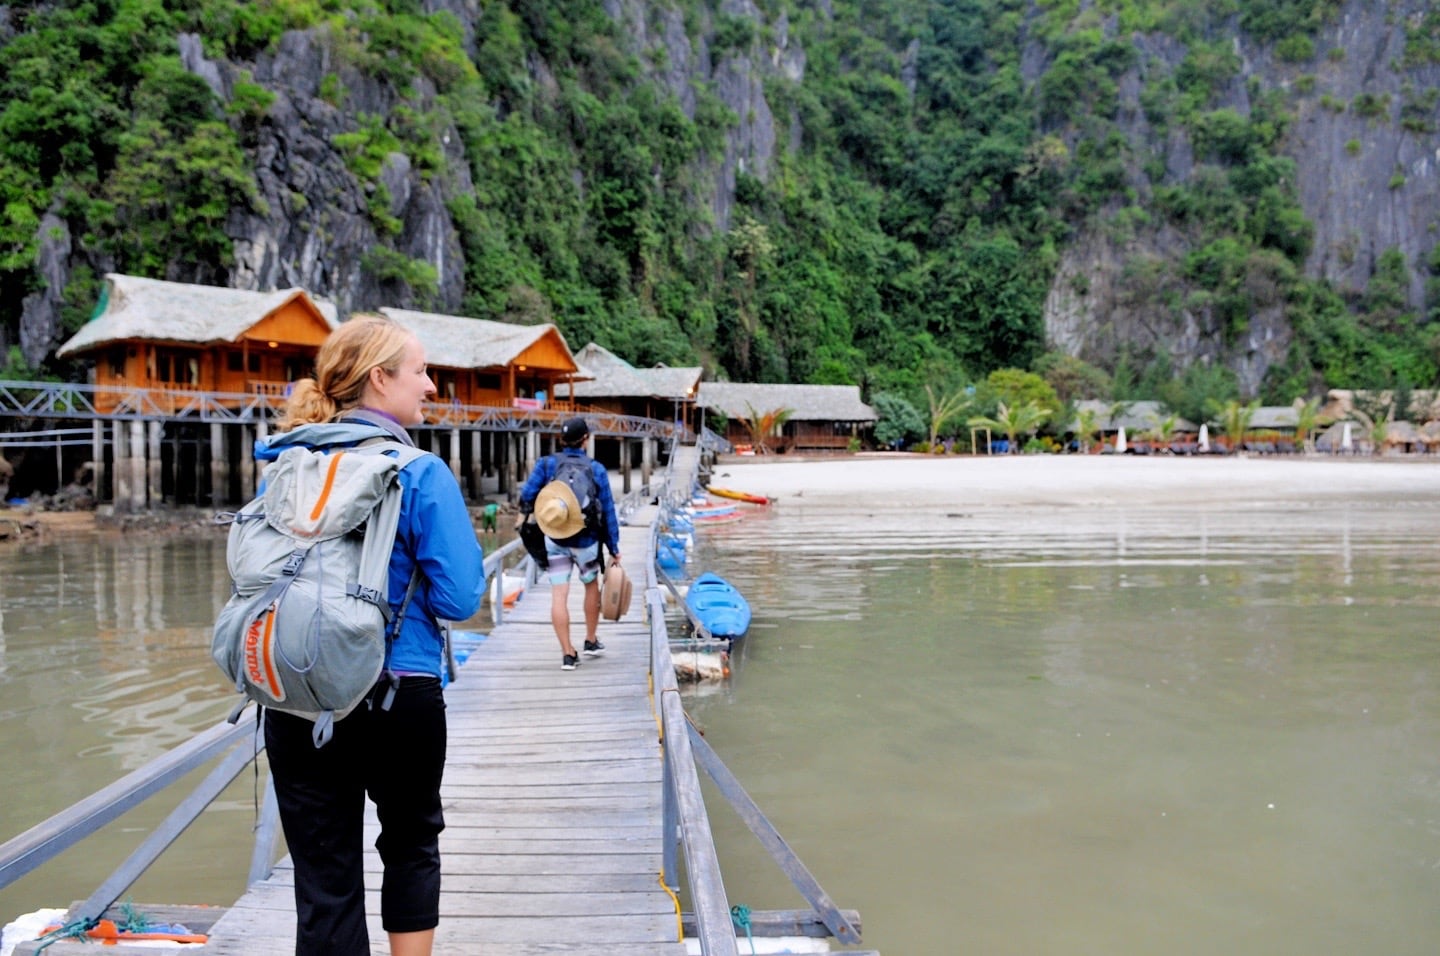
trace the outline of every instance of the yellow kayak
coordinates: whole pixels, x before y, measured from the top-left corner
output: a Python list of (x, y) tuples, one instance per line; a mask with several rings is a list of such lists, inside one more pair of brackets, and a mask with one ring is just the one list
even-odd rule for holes
[(724, 498), (758, 504), (770, 504), (770, 499), (764, 496), (712, 486), (707, 486), (707, 491), (711, 494)]

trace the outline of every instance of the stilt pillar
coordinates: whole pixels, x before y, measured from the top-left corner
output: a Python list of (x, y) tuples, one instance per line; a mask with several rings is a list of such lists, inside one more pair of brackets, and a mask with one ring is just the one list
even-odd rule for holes
[(210, 427), (210, 505), (217, 506), (229, 501), (229, 465), (228, 446), (225, 426), (220, 422), (211, 422)]
[(469, 480), (470, 496), (472, 500), (478, 501), (483, 498), (483, 463), (484, 433), (478, 430), (470, 430), (468, 433), (470, 437), (470, 469)]
[(131, 511), (143, 510), (147, 503), (145, 441), (145, 423), (137, 419), (129, 422)]
[(113, 502), (117, 512), (128, 513), (132, 505), (131, 483), (132, 473), (129, 457), (130, 449), (128, 438), (128, 424), (123, 421), (114, 421), (111, 425), (112, 433), (114, 484)]
[(154, 507), (162, 504), (164, 499), (162, 440), (163, 432), (163, 422), (154, 420), (147, 423), (148, 428), (147, 459), (147, 507)]
[(461, 478), (461, 434), (458, 428), (450, 429), (449, 466), (458, 484)]
[(106, 476), (105, 453), (105, 427), (103, 422), (98, 419), (92, 422), (92, 493), (94, 500), (98, 503), (104, 500), (104, 489)]
[(258, 477), (256, 463), (253, 452), (253, 448), (255, 437), (255, 430), (253, 426), (241, 424), (239, 433), (242, 444), (240, 470), (240, 496), (242, 501), (248, 502), (254, 497)]
[(505, 460), (502, 464), (501, 473), (503, 487), (502, 491), (512, 503), (516, 499), (517, 487), (516, 483), (517, 461), (521, 437), (519, 433), (508, 433), (503, 436), (502, 447)]

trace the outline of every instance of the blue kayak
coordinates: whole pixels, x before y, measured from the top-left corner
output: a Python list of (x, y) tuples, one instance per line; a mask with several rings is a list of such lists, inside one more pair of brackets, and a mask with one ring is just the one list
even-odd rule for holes
[(748, 603), (741, 593), (722, 577), (711, 572), (706, 572), (691, 582), (685, 598), (687, 606), (713, 637), (740, 637), (747, 631), (750, 623), (751, 611)]

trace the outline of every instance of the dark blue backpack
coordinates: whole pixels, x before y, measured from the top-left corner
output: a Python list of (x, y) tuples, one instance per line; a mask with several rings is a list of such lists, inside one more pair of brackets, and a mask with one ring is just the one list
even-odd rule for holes
[(553, 481), (561, 481), (568, 485), (579, 503), (585, 518), (585, 529), (573, 536), (556, 542), (563, 546), (575, 546), (586, 533), (603, 538), (603, 521), (599, 508), (598, 490), (593, 473), (593, 461), (585, 455), (561, 454), (552, 456), (555, 464)]

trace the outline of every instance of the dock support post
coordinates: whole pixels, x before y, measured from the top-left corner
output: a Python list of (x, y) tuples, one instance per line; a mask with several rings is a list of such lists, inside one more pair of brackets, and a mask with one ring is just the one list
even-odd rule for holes
[(97, 419), (92, 424), (92, 465), (93, 497), (97, 503), (104, 501), (104, 489), (106, 477), (104, 427), (104, 423)]
[(210, 503), (215, 507), (229, 500), (229, 463), (227, 438), (224, 426), (221, 422), (211, 422), (210, 427)]
[(470, 497), (477, 502), (483, 498), (483, 451), (484, 433), (478, 430), (470, 429), (468, 433), (470, 437), (470, 473), (469, 477)]
[(240, 496), (242, 501), (249, 501), (254, 497), (256, 485), (256, 464), (253, 454), (254, 429), (251, 425), (239, 425), (242, 445), (241, 452), (240, 475)]
[(651, 483), (655, 454), (655, 439), (648, 437), (642, 439), (641, 450), (641, 484), (648, 489)]
[(516, 490), (516, 459), (519, 453), (518, 444), (520, 439), (518, 433), (510, 433), (503, 437), (502, 448), (505, 459), (501, 473), (502, 483), (502, 492), (512, 499)]
[[(268, 463), (255, 459), (253, 453), (253, 444), (248, 450), (251, 459), (255, 465), (255, 486), (257, 490), (263, 479), (263, 473)], [(268, 437), (268, 421), (262, 416), (256, 421), (255, 432), (256, 441), (262, 441)]]
[(623, 436), (620, 440), (619, 457), (619, 465), (622, 477), (622, 494), (629, 494), (632, 486), (631, 465), (631, 441)]
[(162, 504), (164, 499), (162, 440), (163, 421), (153, 420), (148, 423), (148, 442), (147, 459), (148, 483), (147, 506), (152, 507)]
[(129, 423), (130, 460), (131, 469), (131, 510), (136, 511), (143, 510), (147, 503), (145, 440), (144, 422), (136, 418)]
[(122, 421), (115, 421), (111, 423), (112, 435), (114, 482), (113, 502), (117, 510), (122, 513), (129, 512), (131, 505), (131, 492), (130, 488), (131, 474), (129, 458), (129, 444), (127, 438), (127, 424)]
[(450, 432), (449, 463), (452, 472), (458, 484), (462, 476), (461, 467), (461, 431), (457, 428), (453, 428)]

